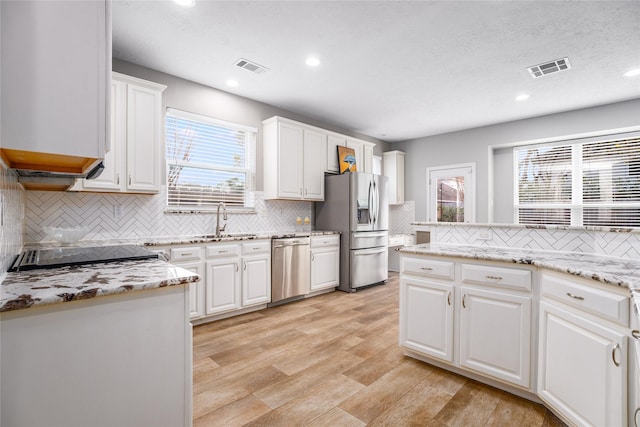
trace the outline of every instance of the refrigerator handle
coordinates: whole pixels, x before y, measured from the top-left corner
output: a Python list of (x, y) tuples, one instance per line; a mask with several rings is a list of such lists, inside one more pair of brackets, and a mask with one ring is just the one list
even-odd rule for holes
[(372, 208), (373, 210), (373, 198), (372, 185), (372, 181), (369, 182), (368, 196), (368, 200), (369, 220), (369, 224), (371, 225), (373, 221)]
[(376, 229), (376, 222), (377, 224), (379, 210), (378, 209), (378, 191), (375, 179), (374, 177), (373, 184), (373, 204), (371, 208), (373, 215), (374, 229)]

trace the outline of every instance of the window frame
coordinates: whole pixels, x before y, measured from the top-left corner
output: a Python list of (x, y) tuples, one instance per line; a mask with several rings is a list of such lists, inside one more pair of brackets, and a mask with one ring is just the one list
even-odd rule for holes
[[(615, 133), (583, 138), (556, 140), (552, 142), (543, 142), (531, 144), (525, 144), (513, 146), (513, 220), (514, 224), (531, 225), (559, 225), (557, 224), (533, 223), (520, 223), (519, 209), (528, 207), (535, 208), (551, 208), (568, 209), (570, 213), (570, 223), (566, 226), (577, 227), (607, 227), (640, 229), (640, 226), (635, 226), (612, 224), (584, 225), (584, 213), (586, 209), (601, 208), (625, 208), (640, 209), (640, 202), (618, 203), (585, 203), (583, 187), (584, 172), (583, 163), (583, 147), (588, 144), (597, 143), (605, 144), (614, 141), (637, 140), (640, 136), (640, 132), (634, 131), (622, 133)], [(519, 183), (519, 171), (518, 152), (523, 150), (546, 147), (555, 147), (558, 146), (566, 146), (571, 147), (571, 154), (572, 194), (571, 201), (567, 203), (554, 203), (520, 204)]]
[(226, 209), (242, 213), (255, 213), (255, 189), (257, 136), (258, 128), (227, 121), (204, 115), (167, 107), (165, 113), (165, 134), (167, 130), (167, 117), (172, 116), (178, 119), (188, 120), (236, 131), (245, 132), (245, 161), (243, 167), (231, 167), (223, 165), (215, 165), (199, 162), (171, 161), (167, 155), (167, 150), (169, 145), (167, 133), (164, 137), (165, 173), (164, 173), (166, 189), (165, 211), (170, 212), (202, 212), (209, 213), (216, 210), (219, 203), (199, 205), (169, 205), (170, 194), (169, 187), (169, 172), (172, 165), (206, 170), (226, 172), (241, 173), (245, 175), (245, 185), (243, 206), (235, 205), (227, 205)]

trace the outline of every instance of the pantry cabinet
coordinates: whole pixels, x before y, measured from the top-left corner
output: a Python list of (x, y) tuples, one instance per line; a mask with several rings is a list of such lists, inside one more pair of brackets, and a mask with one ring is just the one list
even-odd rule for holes
[(339, 285), (339, 270), (340, 248), (340, 235), (333, 235), (329, 236), (312, 236), (310, 240), (311, 256), (311, 265), (310, 269), (311, 275), (310, 288), (311, 292), (334, 288)]
[(324, 165), (323, 160), (326, 156), (326, 134), (313, 128), (307, 127), (299, 123), (278, 117), (263, 121), (264, 193), (266, 199), (282, 199), (320, 201), (324, 200)]
[(163, 130), (162, 93), (166, 86), (113, 72), (111, 89), (111, 150), (105, 154), (103, 173), (97, 178), (90, 180), (85, 179), (79, 180), (71, 190), (83, 191), (134, 193), (159, 193), (163, 181), (162, 176), (163, 145), (162, 140)]

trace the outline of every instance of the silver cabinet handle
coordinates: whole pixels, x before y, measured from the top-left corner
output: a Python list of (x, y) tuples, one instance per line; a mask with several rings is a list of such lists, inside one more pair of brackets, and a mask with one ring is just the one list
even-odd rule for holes
[(220, 250), (217, 252), (221, 254), (224, 253), (228, 253), (228, 250)]
[(130, 186), (132, 182), (132, 178), (130, 174), (129, 175), (128, 179), (128, 183)]
[(116, 184), (119, 185), (120, 180), (119, 173), (117, 173), (116, 176)]
[(462, 304), (463, 308), (466, 308), (465, 300), (466, 294), (463, 294), (462, 300)]
[(575, 295), (569, 292), (568, 292), (565, 294), (571, 298), (578, 300), (584, 300), (584, 297), (578, 296), (579, 295)]
[(451, 291), (449, 291), (447, 297), (447, 302), (450, 307), (451, 304)]
[(234, 263), (235, 267), (235, 270), (236, 272), (240, 270), (239, 269), (238, 263)]
[(312, 254), (311, 259), (311, 261), (314, 261), (315, 259), (315, 255)]
[(192, 256), (192, 253), (182, 253), (181, 256)]
[(496, 280), (498, 281), (503, 279), (504, 278), (500, 276), (488, 275), (484, 277), (489, 280)]
[(631, 333), (632, 337), (636, 339), (640, 340), (640, 330), (632, 330)]
[(635, 427), (640, 427), (639, 420), (640, 411), (640, 407), (638, 408), (637, 408), (634, 414), (634, 421)]
[(243, 270), (245, 270), (246, 272), (247, 267), (247, 263), (246, 262), (242, 263), (245, 264), (243, 266)]
[(620, 363), (616, 361), (615, 354), (617, 349), (620, 349), (620, 347), (618, 343), (616, 343), (612, 350), (612, 359), (615, 366), (618, 367), (620, 366)]
[(430, 267), (421, 267), (421, 270), (427, 271), (431, 271), (434, 269)]

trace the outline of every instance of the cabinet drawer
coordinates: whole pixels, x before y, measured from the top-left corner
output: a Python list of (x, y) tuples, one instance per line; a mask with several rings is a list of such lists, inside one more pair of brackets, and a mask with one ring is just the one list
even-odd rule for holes
[(531, 292), (531, 272), (527, 270), (489, 266), (463, 264), (461, 267), (461, 275), (463, 283), (471, 284), (486, 285), (504, 288), (515, 289)]
[(187, 247), (170, 248), (170, 261), (177, 261), (200, 260), (202, 257), (202, 248), (197, 246)]
[(562, 302), (568, 305), (573, 306), (624, 326), (628, 326), (629, 318), (629, 297), (612, 292), (590, 287), (571, 280), (548, 274), (544, 274), (542, 278), (542, 284), (541, 291), (542, 295)]
[(332, 235), (330, 236), (312, 236), (310, 242), (311, 248), (315, 248), (331, 246), (339, 246), (340, 242), (340, 235)]
[(237, 244), (221, 244), (217, 245), (210, 245), (206, 246), (206, 258), (215, 258), (236, 256), (240, 256), (240, 246)]
[(266, 253), (270, 253), (271, 249), (271, 244), (270, 240), (268, 241), (254, 241), (242, 244), (242, 251), (243, 255), (259, 254)]
[(443, 279), (454, 280), (454, 262), (438, 261), (429, 259), (409, 258), (404, 256), (401, 268), (402, 268), (402, 273), (419, 275)]
[(403, 246), (405, 243), (405, 237), (403, 236), (390, 236), (388, 242), (388, 246), (392, 247), (395, 246)]

